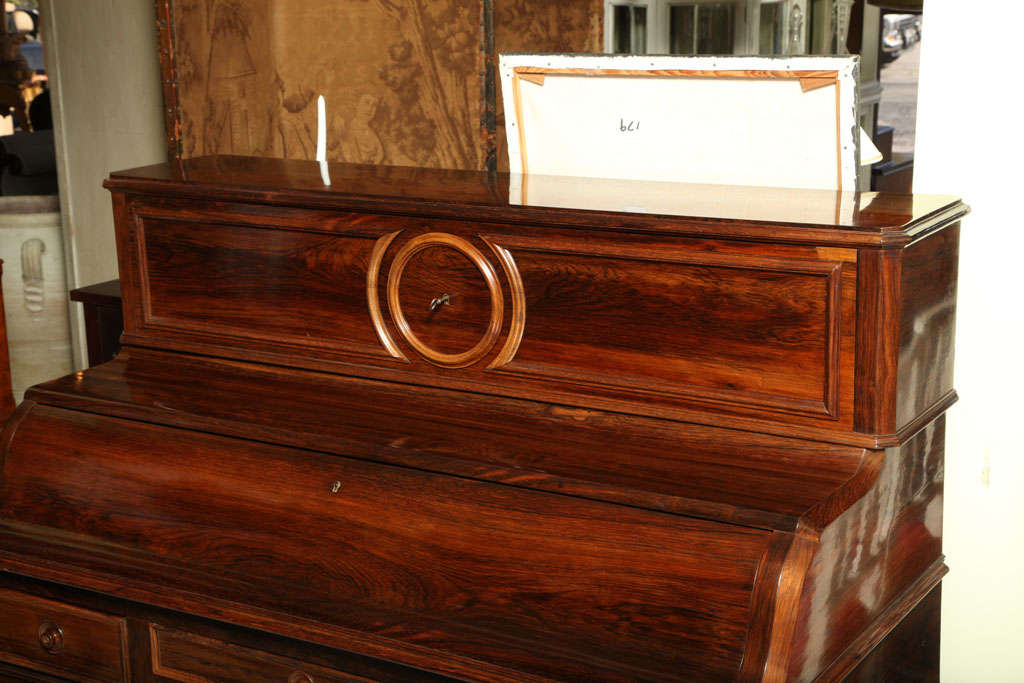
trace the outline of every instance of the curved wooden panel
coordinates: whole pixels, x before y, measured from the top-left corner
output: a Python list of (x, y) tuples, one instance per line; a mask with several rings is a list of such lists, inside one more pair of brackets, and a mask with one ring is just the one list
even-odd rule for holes
[(398, 650), (429, 649), (439, 658), (464, 657), (556, 680), (650, 680), (717, 681), (735, 678), (742, 658), (756, 572), (773, 534), (761, 530), (294, 449), (40, 406), (20, 427), (8, 451), (0, 497), (0, 514), (8, 524), (31, 525), (47, 534), (106, 544), (108, 551), (147, 556), (169, 570), (187, 563), (189, 576), (206, 575), (215, 595), (242, 581), (251, 593), (267, 593), (294, 614), (328, 618), (341, 627), (388, 642)]

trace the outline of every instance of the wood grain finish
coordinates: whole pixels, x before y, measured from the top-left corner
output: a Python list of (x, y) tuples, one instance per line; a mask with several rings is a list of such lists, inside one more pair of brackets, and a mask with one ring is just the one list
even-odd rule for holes
[[(939, 611), (935, 603), (941, 590), (940, 581), (949, 570), (940, 560), (936, 562), (900, 595), (821, 673), (816, 677), (815, 681), (866, 680), (899, 680), (938, 681), (938, 661)], [(893, 655), (893, 648), (903, 646), (908, 652)], [(896, 668), (892, 661), (900, 661), (904, 665)], [(878, 665), (886, 667), (887, 671), (877, 672)], [(872, 671), (876, 671), (874, 679), (866, 678)]]
[(579, 394), (604, 384), (668, 396), (685, 396), (839, 418), (840, 373), (852, 363), (839, 355), (851, 351), (855, 268), (839, 262), (778, 258), (769, 251), (742, 254), (716, 253), (713, 245), (679, 242), (666, 249), (660, 246), (645, 248), (595, 238), (578, 242), (494, 236), (492, 240), (516, 257), (526, 294), (531, 329), (504, 370), (525, 377), (570, 381)]
[(934, 414), (936, 406), (948, 406), (955, 398), (952, 376), (959, 222), (944, 230), (914, 241), (903, 250), (869, 250), (860, 259), (861, 273), (858, 295), (858, 317), (860, 324), (858, 339), (857, 384), (863, 388), (855, 409), (855, 422), (860, 429), (903, 433), (905, 439), (922, 428), (921, 415)]
[[(2, 517), (137, 550), (216, 575), (221, 573), (271, 589), (303, 593), (303, 600), (331, 600), (350, 627), (387, 634), (389, 638), (543, 675), (578, 676), (583, 665), (623, 675), (683, 680), (718, 680), (738, 670), (755, 573), (769, 537), (766, 532), (596, 503), (385, 466), (86, 415), (40, 406), (24, 419), (5, 455)], [(330, 491), (334, 480), (342, 482), (337, 495)], [(508, 641), (513, 630), (520, 645)]]
[[(31, 389), (30, 398), (53, 406), (341, 454), (421, 469), (759, 527), (794, 531), (801, 520), (823, 527), (844, 509), (845, 499), (832, 500), (851, 481), (856, 487), (850, 498), (863, 496), (864, 449), (683, 423), (442, 390), (214, 360), (135, 350), (106, 365)], [(259, 411), (231, 398), (240, 395), (260, 395)], [(593, 448), (598, 443), (615, 443), (615, 448)], [(205, 377), (200, 386), (189, 377)]]
[[(292, 224), (293, 230), (277, 230), (269, 242), (265, 226), (238, 215), (235, 224), (168, 220), (169, 206), (134, 207), (142, 326), (125, 328), (135, 344), (159, 345), (179, 335), (202, 335), (229, 357), (276, 353), (284, 364), (297, 346), (306, 349), (296, 362), (332, 370), (331, 363), (376, 362), (386, 373), (395, 358), (419, 358), (436, 367), (463, 368), (489, 358), (500, 374), (473, 371), (439, 374), (421, 361), (401, 371), (407, 379), (414, 370), (422, 383), (446, 385), (473, 377), (476, 386), (507, 395), (532, 396), (540, 382), (574, 402), (627, 400), (649, 411), (668, 400), (724, 403), (752, 411), (783, 411), (850, 424), (856, 258), (832, 252), (827, 261), (811, 250), (738, 247), (706, 241), (616, 242), (603, 238), (517, 237), (491, 225), (482, 251), (474, 224), (405, 220), (384, 216), (312, 216), (301, 212), (277, 214), (275, 220)], [(365, 280), (370, 306), (354, 296)], [(450, 299), (431, 311), (430, 303), (446, 294)], [(380, 299), (386, 298), (389, 317), (381, 313)], [(490, 354), (501, 339), (500, 358)]]
[(594, 186), (626, 196), (655, 192), (669, 194), (672, 202), (655, 214), (635, 207), (610, 211), (597, 198), (582, 192), (570, 205), (509, 205), (509, 174), (471, 171), (330, 163), (331, 186), (324, 186), (317, 162), (225, 155), (215, 155), (112, 173), (104, 183), (107, 189), (209, 200), (212, 192), (221, 200), (248, 202), (255, 205), (292, 206), (309, 209), (323, 208), (404, 215), (596, 229), (603, 231), (653, 233), (811, 244), (819, 246), (902, 246), (963, 216), (969, 209), (954, 197), (665, 183), (626, 180), (572, 179), (574, 183)]
[(900, 276), (901, 299), (898, 335), (897, 386), (895, 425), (901, 427), (910, 423), (930, 406), (953, 392), (953, 358), (954, 354), (959, 224), (930, 238), (913, 243), (905, 249)]
[[(610, 226), (604, 212), (593, 212), (593, 222), (571, 229), (552, 215), (530, 227), (473, 216), (473, 220), (436, 219), (435, 182), (470, 192), (472, 174), (422, 170), (413, 176), (392, 168), (406, 183), (401, 189), (425, 216), (292, 206), (275, 194), (273, 206), (237, 203), (238, 190), (260, 186), (272, 168), (294, 187), (304, 164), (255, 161), (230, 174), (231, 184), (207, 188), (223, 200), (196, 213), (187, 200), (141, 197), (124, 205), (136, 221), (124, 222), (122, 274), (133, 281), (125, 304), (137, 312), (137, 323), (126, 320), (126, 342), (403, 381), (716, 424), (879, 448), (903, 439), (894, 415), (898, 387), (896, 329), (901, 319), (899, 292), (900, 249), (850, 249), (851, 234), (886, 241), (918, 239), (907, 253), (914, 254), (934, 241), (926, 236), (957, 215), (957, 203), (914, 198), (898, 232), (867, 214), (811, 246), (712, 239), (692, 229), (707, 218), (680, 218), (669, 227), (663, 217), (646, 221), (645, 229), (667, 234), (642, 234), (619, 223), (639, 216), (618, 214)], [(342, 177), (322, 198), (335, 203), (350, 190), (394, 193), (394, 183), (380, 184), (381, 171), (346, 166)], [(154, 169), (111, 177), (108, 187), (171, 193)], [(176, 190), (191, 193), (197, 180), (228, 159), (188, 161)], [(914, 404), (914, 418), (943, 410), (954, 398), (931, 390)], [(447, 288), (462, 289), (459, 302), (431, 311), (427, 305)], [(458, 249), (423, 249), (429, 234), (444, 234)], [(806, 225), (805, 240), (819, 234), (817, 225)], [(873, 196), (871, 206), (885, 207), (888, 198)], [(912, 394), (919, 382), (908, 376), (904, 380)], [(836, 194), (797, 192), (797, 198)], [(368, 301), (352, 295), (365, 289)], [(590, 212), (574, 211), (577, 221)]]
[(122, 301), (119, 280), (111, 280), (93, 285), (76, 289), (70, 291), (70, 300), (83, 303), (88, 363), (90, 367), (112, 360), (120, 349), (120, 336), (123, 331), (124, 325), (121, 305)]
[(152, 672), (162, 680), (177, 681), (184, 683), (215, 683), (223, 681), (244, 681), (252, 683), (368, 683), (372, 679), (330, 670), (302, 662), (196, 635), (150, 625), (149, 629), (151, 648)]
[[(900, 595), (917, 580), (933, 571), (943, 573), (941, 549), (942, 527), (942, 492), (945, 431), (945, 417), (940, 417), (902, 446), (887, 449), (877, 484), (823, 532), (808, 574), (808, 588), (804, 593), (794, 656), (790, 663), (789, 673), (793, 680), (809, 680), (833, 662), (854, 637), (878, 618), (896, 607)], [(901, 616), (910, 611), (911, 605), (902, 605)], [(932, 587), (925, 586), (919, 597)]]
[[(332, 350), (370, 356), (386, 355), (368, 322), (369, 313), (361, 296), (367, 277), (367, 266), (374, 243), (372, 236), (358, 235), (336, 237), (303, 232), (281, 233), (270, 241), (265, 230), (229, 225), (201, 224), (158, 218), (137, 209), (139, 258), (144, 295), (141, 301), (144, 324), (158, 329), (187, 330), (285, 345), (322, 346)], [(313, 277), (298, 277), (309, 270), (317, 274)]]
[[(304, 671), (330, 672), (335, 675), (375, 681), (404, 682), (446, 681), (450, 678), (333, 648), (328, 648), (298, 639), (281, 637), (259, 630), (234, 626), (223, 622), (238, 619), (237, 612), (232, 614), (229, 603), (214, 600), (203, 603), (208, 607), (216, 603), (222, 609), (218, 613), (219, 620), (205, 619), (141, 602), (132, 602), (119, 593), (84, 591), (59, 584), (31, 579), (8, 572), (1, 572), (0, 587), (27, 596), (35, 596), (74, 608), (120, 616), (127, 624), (127, 642), (131, 652), (131, 680), (141, 683), (166, 683), (166, 679), (153, 674), (152, 629), (163, 630), (210, 647), (223, 644), (225, 651), (218, 657), (209, 652), (211, 660), (230, 663), (234, 656), (242, 655), (248, 664), (255, 657), (301, 664)], [(144, 566), (133, 564), (121, 586), (127, 593), (133, 593), (130, 585), (145, 576), (151, 579)], [(232, 681), (250, 683), (243, 675), (231, 675), (230, 671), (222, 668), (217, 679), (218, 683)], [(27, 669), (16, 669), (17, 674), (28, 675), (24, 680), (58, 680)], [(80, 546), (75, 555), (81, 560), (86, 552)], [(4, 664), (0, 663), (0, 674), (8, 674)], [(293, 669), (278, 680), (286, 682)], [(258, 610), (249, 613), (250, 620)]]
[(126, 624), (123, 619), (12, 591), (0, 589), (0, 661), (53, 675), (70, 677), (76, 680), (102, 683), (127, 680), (126, 655), (123, 651)]
[(860, 257), (857, 300), (858, 338), (856, 350), (856, 371), (855, 382), (859, 390), (854, 410), (854, 423), (857, 429), (865, 431), (894, 432), (894, 424), (896, 369), (896, 328), (898, 317), (898, 272), (901, 252), (894, 250), (864, 250)]
[(495, 268), (482, 252), (465, 239), (448, 233), (424, 233), (404, 243), (394, 256), (388, 276), (387, 298), (391, 314), (399, 331), (407, 343), (428, 361), (437, 365), (456, 368), (473, 364), (485, 356), (496, 342), (504, 319), (504, 298)]
[[(565, 180), (597, 205), (547, 198), (555, 207), (508, 205), (509, 178), (495, 174), (333, 165), (330, 188), (309, 163), (228, 157), (190, 160), (111, 176), (125, 319), (124, 349), (113, 361), (33, 388), (0, 433), (0, 589), (106, 615), (120, 624), (126, 675), (137, 681), (327, 680), (620, 681), (655, 680), (832, 681), (906, 669), (935, 675), (937, 584), (946, 570), (940, 550), (944, 411), (950, 405), (958, 224), (967, 208), (953, 199)], [(632, 192), (660, 202), (658, 214), (623, 211), (608, 193)], [(44, 623), (42, 646), (59, 650), (62, 632)], [(53, 675), (6, 663), (0, 671), (42, 679)]]
[(791, 658), (794, 632), (797, 626), (794, 616), (802, 593), (808, 565), (815, 549), (814, 541), (802, 534), (797, 534), (789, 548), (777, 580), (778, 585), (768, 643), (768, 649), (763, 671), (756, 678), (767, 683), (778, 683), (787, 680), (786, 667)]
[(506, 249), (484, 239), (502, 266), (507, 281), (510, 295), (511, 317), (509, 328), (505, 341), (499, 353), (488, 365), (488, 369), (499, 368), (509, 363), (515, 356), (521, 343), (525, 332), (526, 316), (526, 297), (521, 274), (511, 253)]
[(860, 659), (844, 679), (853, 683), (872, 683), (881, 680), (897, 683), (936, 683), (940, 680), (938, 666), (939, 660), (941, 608), (941, 585), (937, 585), (887, 634), (884, 641)]

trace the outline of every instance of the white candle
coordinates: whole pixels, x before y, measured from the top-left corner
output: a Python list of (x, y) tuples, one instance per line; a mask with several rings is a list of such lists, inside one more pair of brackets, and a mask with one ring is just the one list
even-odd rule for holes
[(317, 130), (316, 159), (319, 163), (322, 180), (325, 186), (331, 185), (330, 175), (326, 158), (326, 125), (325, 98), (320, 94), (317, 101)]
[(316, 155), (316, 160), (321, 162), (326, 161), (326, 125), (325, 102), (324, 95), (319, 95), (317, 102), (317, 132)]

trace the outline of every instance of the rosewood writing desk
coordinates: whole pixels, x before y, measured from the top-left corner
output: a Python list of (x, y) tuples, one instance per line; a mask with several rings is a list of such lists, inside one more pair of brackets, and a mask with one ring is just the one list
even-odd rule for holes
[(953, 198), (522, 177), (472, 172), (334, 165), (327, 188), (314, 162), (209, 157), (113, 174), (108, 180), (116, 221), (125, 326), (120, 354), (108, 363), (33, 388), (2, 431), (0, 507), (0, 665), (10, 678), (98, 681), (510, 681), (933, 680), (937, 671), (944, 417), (955, 396), (951, 386), (958, 229), (967, 208)]

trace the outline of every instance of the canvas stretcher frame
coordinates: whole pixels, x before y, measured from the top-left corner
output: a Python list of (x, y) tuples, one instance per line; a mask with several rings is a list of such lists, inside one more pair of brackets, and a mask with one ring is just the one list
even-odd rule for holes
[[(860, 145), (857, 57), (683, 57), (677, 56), (504, 54), (500, 59), (511, 173), (584, 176), (699, 183), (797, 187), (812, 189), (857, 190)], [(627, 122), (654, 123), (654, 133), (624, 141), (633, 130), (622, 130)]]

